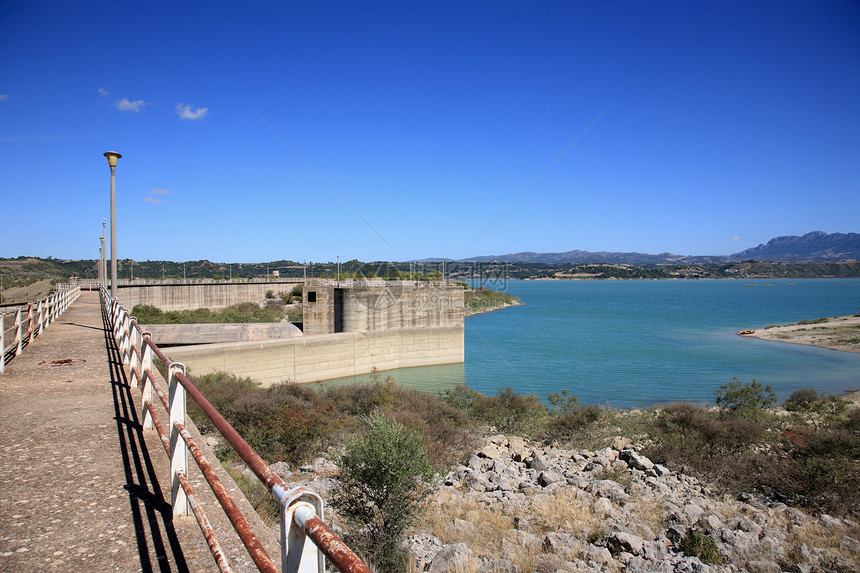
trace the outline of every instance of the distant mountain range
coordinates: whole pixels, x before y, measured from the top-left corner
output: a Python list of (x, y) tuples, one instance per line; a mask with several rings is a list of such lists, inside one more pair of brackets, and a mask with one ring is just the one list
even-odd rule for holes
[(774, 262), (833, 262), (851, 260), (860, 260), (860, 233), (837, 233), (829, 234), (819, 231), (814, 231), (801, 236), (783, 236), (772, 239), (765, 244), (730, 255), (702, 256), (687, 256), (668, 253), (652, 254), (633, 252), (593, 252), (577, 250), (555, 253), (522, 252), (502, 255), (482, 256), (463, 260), (470, 262), (522, 262), (555, 264), (564, 263), (586, 264), (593, 263), (607, 263), (637, 265), (701, 263), (726, 263), (747, 260), (754, 260)]

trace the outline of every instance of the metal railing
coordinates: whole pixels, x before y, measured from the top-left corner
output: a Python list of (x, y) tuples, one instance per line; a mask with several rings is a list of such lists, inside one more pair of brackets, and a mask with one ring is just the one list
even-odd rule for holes
[[(44, 298), (34, 302), (29, 302), (12, 309), (0, 313), (0, 360), (0, 374), (4, 373), (7, 362), (24, 351), (23, 349), (44, 332), (45, 328), (58, 318), (80, 295), (80, 286), (63, 284), (57, 286), (55, 291)], [(7, 328), (8, 320), (13, 317), (11, 326)], [(11, 342), (7, 348), (7, 342), (11, 337)]]
[(353, 288), (397, 287), (402, 286), (429, 287), (435, 287), (454, 286), (450, 281), (431, 281), (411, 280), (363, 279), (355, 279), (351, 278), (338, 280), (329, 278), (321, 279), (316, 278), (305, 280), (306, 286), (325, 286), (330, 287)]
[[(130, 384), (142, 392), (143, 430), (156, 429), (170, 460), (171, 500), (174, 516), (194, 514), (220, 571), (233, 571), (208, 519), (196, 500), (188, 479), (188, 453), (192, 456), (259, 571), (275, 573), (278, 569), (195, 442), (185, 424), (186, 396), (193, 400), (247, 465), (274, 496), (280, 505), (280, 530), (281, 570), (285, 573), (322, 573), (325, 569), (325, 557), (342, 573), (370, 573), (368, 566), (348, 548), (323, 521), (323, 500), (316, 492), (304, 487), (289, 489), (285, 483), (207, 400), (187, 377), (185, 366), (171, 360), (162, 352), (119, 301), (110, 297), (108, 289), (101, 288), (102, 301), (123, 365), (128, 367)], [(159, 358), (167, 370), (167, 392), (160, 383), (164, 380), (153, 364), (153, 357)], [(168, 426), (164, 427), (153, 405), (156, 397), (167, 412)]]

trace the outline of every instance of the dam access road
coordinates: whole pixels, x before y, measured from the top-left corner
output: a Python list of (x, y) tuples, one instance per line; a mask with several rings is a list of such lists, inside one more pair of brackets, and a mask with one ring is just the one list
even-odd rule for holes
[[(139, 393), (131, 388), (118, 359), (116, 344), (106, 330), (97, 292), (84, 292), (75, 303), (7, 365), (7, 372), (0, 377), (0, 571), (85, 571), (89, 572), (210, 571), (218, 570), (194, 517), (171, 518), (169, 462), (155, 431), (143, 431), (139, 419)], [(196, 467), (192, 462), (189, 475), (197, 498), (206, 512), (235, 571), (257, 570)], [(262, 523), (188, 420), (188, 425), (224, 484), (271, 555), (279, 555), (275, 532)]]

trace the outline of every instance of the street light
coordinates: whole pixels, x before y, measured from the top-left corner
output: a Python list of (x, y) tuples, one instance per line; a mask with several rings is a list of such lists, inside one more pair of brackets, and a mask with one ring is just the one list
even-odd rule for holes
[(111, 246), (111, 295), (114, 299), (117, 295), (117, 256), (116, 233), (116, 212), (115, 189), (115, 169), (118, 159), (122, 157), (120, 153), (110, 151), (103, 154), (107, 158), (111, 173), (110, 186)]

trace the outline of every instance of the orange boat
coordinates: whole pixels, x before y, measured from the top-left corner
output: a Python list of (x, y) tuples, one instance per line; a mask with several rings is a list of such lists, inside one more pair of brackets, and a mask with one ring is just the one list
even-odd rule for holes
[(736, 333), (739, 335), (747, 335), (755, 333), (755, 330), (743, 330)]

